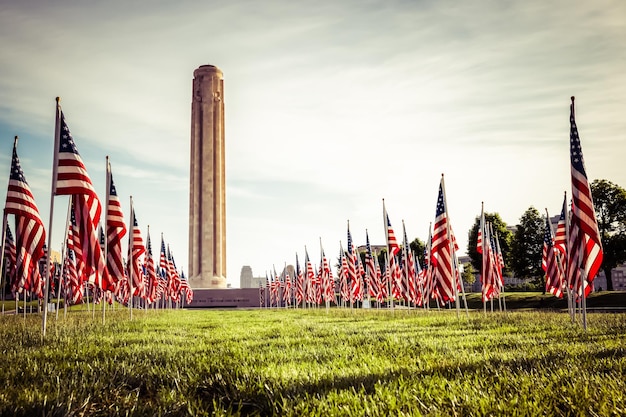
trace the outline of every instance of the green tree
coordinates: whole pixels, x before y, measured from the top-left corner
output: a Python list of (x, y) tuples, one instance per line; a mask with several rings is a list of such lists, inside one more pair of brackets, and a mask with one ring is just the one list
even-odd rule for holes
[(471, 262), (463, 264), (463, 267), (462, 280), (470, 285), (474, 284), (476, 280), (476, 271), (473, 267)]
[(417, 260), (420, 264), (420, 266), (424, 266), (425, 250), (425, 243), (418, 238), (415, 238), (412, 242), (408, 243), (411, 249), (416, 256)]
[(538, 284), (542, 284), (544, 274), (541, 265), (545, 224), (545, 220), (540, 214), (537, 209), (531, 206), (523, 214), (518, 225), (511, 244), (511, 266), (516, 276), (524, 278), (532, 278), (533, 283)]
[(613, 290), (612, 276), (611, 270), (620, 264), (626, 261), (626, 191), (618, 185), (606, 180), (594, 180), (591, 185), (591, 190), (603, 248), (603, 258), (602, 267), (606, 276), (608, 290)]
[[(510, 243), (512, 239), (512, 235), (511, 231), (507, 229), (507, 226), (498, 213), (485, 213), (485, 221), (491, 223), (493, 228), (494, 233), (497, 233), (505, 265), (503, 274), (507, 275), (510, 268)], [(476, 272), (480, 272), (482, 268), (482, 255), (478, 253), (476, 248), (478, 235), (478, 231), (480, 224), (480, 215), (478, 215), (475, 220), (474, 224), (468, 233), (468, 240), (467, 253), (471, 260), (472, 265)]]

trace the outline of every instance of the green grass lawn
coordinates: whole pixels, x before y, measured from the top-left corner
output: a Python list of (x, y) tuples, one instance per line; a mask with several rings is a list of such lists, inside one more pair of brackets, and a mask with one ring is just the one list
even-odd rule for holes
[(46, 341), (42, 343), (40, 317), (36, 315), (0, 317), (0, 386), (0, 415), (315, 415), (319, 416), (340, 415), (626, 415), (626, 314), (588, 314), (589, 330), (585, 333), (578, 323), (571, 324), (568, 314), (547, 312), (472, 313), (457, 320), (455, 311), (421, 311), (306, 310), (192, 310), (135, 312), (132, 322), (126, 310), (108, 311), (106, 325), (86, 311), (71, 311), (66, 319), (50, 317)]

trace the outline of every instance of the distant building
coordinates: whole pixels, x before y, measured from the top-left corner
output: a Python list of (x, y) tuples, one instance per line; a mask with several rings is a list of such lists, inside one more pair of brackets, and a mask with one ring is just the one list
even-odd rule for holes
[[(626, 264), (623, 264), (613, 269), (611, 273), (613, 286), (613, 290), (620, 291), (626, 291)], [(597, 275), (593, 282), (594, 291), (607, 290), (607, 283), (606, 276), (603, 270), (600, 270)]]
[(262, 285), (265, 286), (266, 284), (266, 277), (254, 277), (250, 266), (246, 265), (242, 267), (240, 275), (240, 288), (257, 288)]

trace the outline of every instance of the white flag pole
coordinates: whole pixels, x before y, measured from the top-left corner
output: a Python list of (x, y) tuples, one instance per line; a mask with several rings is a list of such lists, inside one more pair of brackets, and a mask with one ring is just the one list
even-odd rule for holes
[(48, 250), (46, 254), (46, 261), (44, 269), (44, 278), (45, 282), (44, 291), (44, 304), (45, 306), (42, 317), (42, 339), (44, 339), (46, 334), (47, 318), (47, 305), (49, 293), (49, 274), (50, 250), (52, 238), (52, 230), (54, 206), (54, 199), (56, 192), (58, 164), (58, 156), (60, 136), (60, 117), (61, 111), (60, 104), (60, 98), (56, 96), (56, 112), (53, 155), (53, 160), (51, 186), (49, 222), (47, 231), (48, 233), (48, 239), (47, 246)]

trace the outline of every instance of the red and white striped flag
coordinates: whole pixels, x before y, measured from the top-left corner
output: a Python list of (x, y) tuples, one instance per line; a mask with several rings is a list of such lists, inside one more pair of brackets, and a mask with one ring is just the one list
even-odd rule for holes
[(369, 296), (376, 298), (378, 297), (379, 289), (379, 278), (376, 272), (376, 266), (370, 243), (368, 233), (366, 229), (366, 267), (367, 287)]
[[(570, 107), (570, 148), (572, 195), (572, 210), (571, 214), (569, 243), (570, 251), (570, 261), (568, 265), (568, 282), (578, 295), (583, 294), (583, 286), (585, 298), (592, 290), (592, 283), (601, 266), (603, 258), (603, 250), (593, 203), (592, 196), (585, 169), (581, 144), (575, 120), (574, 102), (574, 96)], [(580, 276), (580, 270), (584, 271), (584, 276)], [(586, 286), (582, 279), (586, 280)]]
[(387, 241), (388, 252), (391, 256), (395, 256), (400, 252), (400, 248), (398, 244), (396, 239), (395, 234), (391, 225), (388, 214), (386, 210), (384, 200), (383, 201), (383, 210), (385, 229), (385, 234)]
[(82, 302), (84, 287), (83, 282), (78, 275), (75, 256), (74, 245), (74, 239), (73, 235), (74, 227), (71, 221), (68, 227), (66, 241), (66, 250), (64, 274), (64, 289), (66, 298), (70, 304), (77, 304)]
[(17, 259), (16, 247), (13, 235), (9, 226), (7, 222), (6, 227), (5, 242), (4, 246), (5, 266), (6, 278), (12, 289), (15, 284), (16, 262)]
[(545, 272), (546, 282), (545, 290), (560, 298), (562, 297), (563, 281), (562, 266), (560, 263), (560, 252), (554, 248), (554, 238), (552, 234), (552, 228), (548, 214), (546, 218), (543, 249), (542, 252), (542, 268)]
[(444, 301), (455, 301), (455, 287), (456, 283), (453, 260), (451, 249), (450, 229), (447, 215), (447, 211), (444, 194), (444, 181), (443, 176), (440, 183), (437, 203), (435, 224), (432, 241), (431, 258), (431, 263), (434, 268), (434, 276), (437, 280), (435, 286), (439, 289), (439, 293)]
[(5, 214), (14, 214), (16, 226), (15, 238), (16, 258), (16, 273), (17, 289), (23, 288), (31, 291), (38, 292), (40, 275), (38, 268), (39, 261), (44, 255), (45, 230), (31, 191), (23, 172), (17, 153), (17, 136), (14, 142), (10, 175), (5, 207)]
[[(56, 175), (53, 181), (53, 195), (74, 195), (74, 211), (78, 232), (77, 239), (82, 247), (82, 254), (86, 275), (89, 282), (99, 288), (113, 291), (115, 287), (110, 278), (99, 242), (97, 231), (97, 227), (100, 220), (102, 208), (92, 183), (65, 120), (64, 115), (59, 106), (57, 106), (57, 122), (59, 126), (58, 136), (55, 141), (58, 147), (55, 151), (55, 167)], [(77, 250), (76, 255), (80, 255)]]
[(147, 299), (149, 303), (155, 303), (158, 299), (158, 294), (159, 280), (156, 273), (156, 269), (152, 251), (149, 231), (148, 227), (146, 242), (146, 251), (144, 260), (145, 270), (145, 275), (147, 283)]
[(304, 279), (302, 271), (300, 266), (298, 256), (296, 252), (296, 266), (295, 289), (295, 296), (296, 302), (299, 306), (301, 304), (304, 297)]
[(560, 252), (565, 257), (567, 253), (567, 242), (566, 225), (567, 205), (567, 197), (565, 193), (563, 202), (562, 209), (557, 225), (557, 229), (554, 238), (554, 248)]
[(133, 207), (131, 207), (131, 211), (132, 227), (131, 234), (129, 237), (129, 252), (128, 257), (130, 264), (132, 267), (132, 274), (133, 296), (145, 297), (145, 292), (143, 276), (143, 272), (141, 265), (140, 258), (146, 251), (137, 221), (135, 212)]
[(112, 283), (124, 278), (124, 267), (122, 255), (122, 238), (127, 234), (127, 228), (125, 224), (120, 201), (118, 197), (116, 188), (112, 177), (110, 164), (107, 163), (108, 195), (107, 201), (108, 201), (106, 214), (107, 246), (107, 267)]

